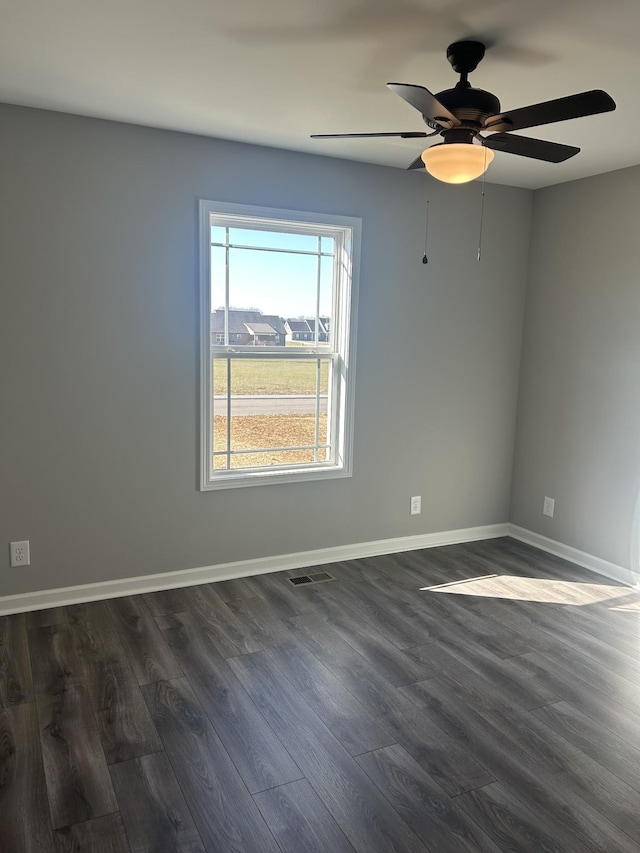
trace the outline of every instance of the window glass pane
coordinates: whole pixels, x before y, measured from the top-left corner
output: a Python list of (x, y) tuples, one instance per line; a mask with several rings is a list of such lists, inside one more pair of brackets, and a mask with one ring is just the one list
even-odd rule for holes
[[(213, 359), (214, 413), (214, 469), (240, 468), (326, 461), (330, 455), (325, 447), (317, 447), (328, 443), (327, 408), (327, 393), (330, 364), (327, 360), (247, 359)], [(231, 361), (230, 423), (227, 418), (227, 363)], [(231, 445), (227, 447), (227, 428), (230, 425)], [(228, 459), (226, 453), (228, 448), (231, 452)]]
[(283, 253), (259, 252), (243, 249), (230, 249), (229, 254), (229, 306), (238, 309), (253, 309), (268, 315), (286, 319), (292, 317), (315, 316), (318, 256), (294, 255)]
[[(226, 296), (225, 272), (226, 260), (226, 249), (218, 247), (211, 247), (211, 306), (212, 312), (224, 308)], [(221, 323), (223, 316), (223, 312), (219, 312), (212, 322), (212, 332), (223, 331), (224, 327)]]
[[(316, 372), (318, 359), (301, 359), (289, 360), (285, 358), (261, 359), (232, 359), (232, 372), (231, 391), (232, 395), (267, 395), (271, 396), (288, 395), (316, 395)], [(215, 358), (214, 363), (214, 393), (226, 393), (226, 370), (222, 370), (221, 365), (227, 362), (228, 358)], [(320, 360), (322, 377), (320, 393), (327, 394), (328, 360)]]
[(331, 332), (332, 297), (333, 289), (334, 259), (329, 257), (321, 257), (321, 263), (320, 286), (320, 301), (319, 299), (320, 313), (319, 344), (330, 344), (333, 340)]
[[(212, 359), (213, 423), (213, 431), (214, 469), (228, 468), (228, 462), (226, 453), (228, 449), (227, 410), (228, 372), (228, 359)], [(216, 452), (224, 452), (224, 456), (215, 456)]]
[(212, 361), (212, 371), (213, 389), (214, 397), (223, 397), (226, 399), (228, 388), (228, 358), (214, 358)]
[(266, 231), (254, 229), (229, 228), (229, 242), (234, 245), (284, 249), (316, 252), (318, 247), (318, 241), (317, 236), (291, 233), (283, 231)]
[(330, 457), (330, 440), (329, 423), (327, 419), (329, 386), (331, 363), (326, 360), (318, 360), (318, 364), (317, 379), (319, 387), (319, 408), (320, 416), (318, 422), (318, 445), (327, 445), (326, 448), (318, 449), (317, 461), (327, 461)]
[(222, 226), (211, 226), (211, 243), (225, 243), (225, 233), (226, 229)]
[(335, 251), (335, 240), (333, 237), (329, 237), (323, 236), (321, 239), (321, 251), (324, 253), (329, 253), (333, 254)]
[(318, 359), (317, 361), (319, 366), (319, 383), (320, 387), (319, 392), (322, 395), (326, 395), (328, 391), (329, 371), (330, 371), (331, 363), (327, 360)]
[[(279, 448), (308, 448), (300, 451), (304, 457), (301, 461), (313, 461), (315, 442), (315, 414), (312, 407), (305, 413), (296, 411), (292, 412), (287, 408), (277, 414), (262, 413), (244, 414), (247, 410), (244, 405), (235, 406), (232, 402), (231, 443), (231, 450), (236, 452), (233, 457), (232, 467), (245, 467), (256, 463), (243, 461), (245, 457), (255, 454), (238, 454), (237, 451), (262, 451), (269, 456), (269, 461), (260, 462), (265, 465), (283, 464), (279, 454)], [(326, 420), (326, 414), (321, 414), (321, 418)]]
[(222, 418), (218, 415), (214, 415), (214, 423), (213, 427), (214, 431), (214, 447), (213, 466), (215, 470), (228, 469), (229, 467), (226, 449), (222, 447), (221, 442), (217, 441), (222, 429), (226, 429), (226, 418)]

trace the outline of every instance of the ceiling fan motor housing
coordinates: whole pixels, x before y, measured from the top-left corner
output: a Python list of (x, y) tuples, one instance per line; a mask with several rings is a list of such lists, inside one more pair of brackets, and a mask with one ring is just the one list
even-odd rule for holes
[(500, 102), (496, 96), (491, 93), (481, 89), (473, 88), (467, 83), (460, 82), (455, 88), (442, 91), (435, 97), (464, 124), (477, 125), (478, 130), (484, 126), (484, 120), (488, 117), (500, 113)]

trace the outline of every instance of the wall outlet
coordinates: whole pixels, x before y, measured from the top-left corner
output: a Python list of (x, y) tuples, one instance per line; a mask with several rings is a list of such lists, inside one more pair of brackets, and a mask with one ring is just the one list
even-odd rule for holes
[(412, 496), (410, 499), (410, 515), (417, 515), (421, 514), (421, 496)]
[(28, 540), (15, 542), (10, 542), (10, 567), (18, 567), (30, 565), (30, 545)]
[(554, 516), (555, 499), (545, 496), (543, 504), (543, 513), (545, 516), (552, 517)]

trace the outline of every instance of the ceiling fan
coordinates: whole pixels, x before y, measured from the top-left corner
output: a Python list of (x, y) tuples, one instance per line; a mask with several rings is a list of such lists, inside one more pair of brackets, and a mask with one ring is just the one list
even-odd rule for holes
[(380, 137), (425, 138), (440, 134), (444, 141), (428, 148), (409, 165), (408, 169), (426, 168), (435, 178), (450, 183), (465, 183), (483, 174), (494, 157), (494, 150), (554, 163), (562, 162), (579, 153), (580, 148), (512, 134), (513, 131), (614, 110), (616, 105), (612, 98), (603, 90), (593, 90), (501, 113), (499, 99), (491, 93), (471, 86), (467, 79), (485, 55), (485, 45), (479, 41), (466, 40), (453, 43), (447, 49), (447, 58), (460, 79), (454, 88), (433, 94), (423, 86), (388, 82), (388, 87), (421, 113), (423, 120), (432, 132), (417, 131), (343, 134), (314, 134), (311, 138), (363, 138)]

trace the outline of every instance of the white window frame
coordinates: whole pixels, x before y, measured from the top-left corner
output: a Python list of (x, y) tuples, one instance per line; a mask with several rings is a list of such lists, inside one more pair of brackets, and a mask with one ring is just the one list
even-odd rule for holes
[[(199, 204), (200, 230), (200, 317), (200, 489), (204, 491), (272, 483), (283, 483), (351, 477), (352, 471), (355, 375), (355, 354), (361, 224), (360, 218), (225, 203), (202, 199)], [(211, 231), (212, 217), (219, 218), (217, 224), (261, 230), (284, 230), (294, 233), (334, 236), (337, 256), (331, 318), (333, 347), (314, 342), (294, 348), (284, 346), (246, 347), (238, 344), (216, 345), (211, 343)], [(233, 358), (306, 358), (330, 360), (334, 367), (331, 372), (337, 379), (332, 385), (328, 403), (328, 419), (332, 419), (332, 431), (335, 437), (330, 460), (324, 462), (230, 470), (213, 468), (213, 437), (212, 352), (231, 354)]]

